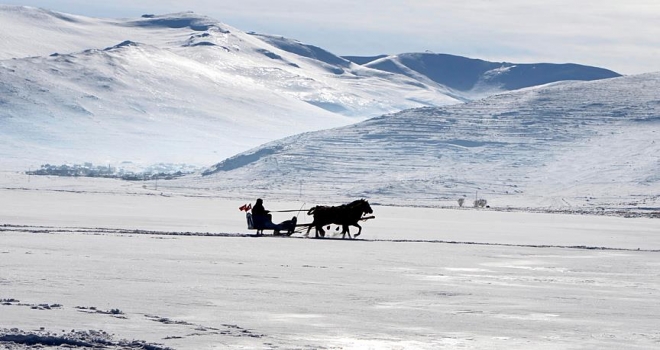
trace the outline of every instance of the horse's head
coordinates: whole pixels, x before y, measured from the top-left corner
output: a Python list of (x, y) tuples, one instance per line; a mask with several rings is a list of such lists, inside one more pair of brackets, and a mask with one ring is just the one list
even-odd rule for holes
[(369, 204), (367, 200), (363, 199), (361, 199), (357, 201), (359, 202), (359, 203), (363, 213), (370, 214), (374, 213), (373, 212), (373, 211)]

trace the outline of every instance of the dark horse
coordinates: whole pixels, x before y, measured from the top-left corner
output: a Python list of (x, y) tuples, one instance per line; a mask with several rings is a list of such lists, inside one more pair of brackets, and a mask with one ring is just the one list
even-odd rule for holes
[(373, 212), (367, 200), (363, 199), (359, 199), (348, 204), (337, 206), (316, 206), (310, 209), (306, 214), (314, 216), (313, 222), (308, 226), (307, 236), (313, 226), (316, 230), (316, 237), (325, 237), (325, 232), (323, 226), (331, 224), (341, 225), (343, 230), (342, 235), (343, 239), (347, 233), (350, 239), (351, 237), (349, 230), (349, 226), (355, 226), (359, 228), (358, 234), (353, 235), (356, 237), (360, 235), (362, 227), (358, 223), (364, 214), (371, 214)]

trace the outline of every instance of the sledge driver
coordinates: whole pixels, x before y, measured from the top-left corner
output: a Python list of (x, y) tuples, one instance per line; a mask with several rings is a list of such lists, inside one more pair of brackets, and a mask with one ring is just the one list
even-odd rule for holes
[(292, 234), (294, 232), (297, 220), (298, 219), (294, 216), (291, 220), (287, 220), (278, 224), (274, 224), (272, 221), (272, 216), (269, 211), (264, 208), (262, 198), (257, 198), (255, 205), (251, 209), (253, 223), (255, 228), (262, 229), (273, 229), (273, 235), (281, 235), (279, 231), (286, 231), (288, 235)]

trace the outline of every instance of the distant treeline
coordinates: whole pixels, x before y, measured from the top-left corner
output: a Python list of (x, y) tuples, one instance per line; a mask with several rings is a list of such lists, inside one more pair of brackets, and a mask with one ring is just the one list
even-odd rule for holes
[(71, 177), (90, 177), (113, 178), (131, 181), (141, 181), (163, 179), (168, 180), (183, 176), (191, 173), (194, 171), (171, 170), (173, 171), (146, 171), (138, 172), (128, 171), (122, 168), (117, 168), (110, 166), (95, 166), (91, 163), (86, 163), (82, 164), (72, 164), (56, 165), (46, 164), (42, 165), (40, 169), (27, 171), (26, 174), (31, 175), (45, 175)]

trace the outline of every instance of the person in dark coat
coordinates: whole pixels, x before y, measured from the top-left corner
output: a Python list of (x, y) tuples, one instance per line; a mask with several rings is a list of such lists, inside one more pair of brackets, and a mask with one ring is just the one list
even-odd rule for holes
[(254, 215), (260, 215), (267, 216), (270, 218), (272, 218), (270, 211), (266, 210), (264, 206), (263, 205), (263, 200), (259, 197), (256, 201), (255, 205), (251, 208), (253, 216)]
[(284, 235), (279, 231), (285, 231), (287, 236), (293, 234), (297, 223), (297, 218), (294, 216), (291, 220), (287, 220), (279, 224), (272, 223), (272, 216), (269, 210), (266, 210), (263, 205), (263, 201), (261, 198), (257, 198), (255, 205), (251, 208), (254, 225), (259, 228), (266, 229), (274, 229), (273, 235)]
[(264, 208), (263, 204), (263, 200), (259, 197), (251, 210), (254, 222), (257, 227), (269, 228), (273, 228), (276, 226), (272, 221), (272, 216), (269, 211)]

